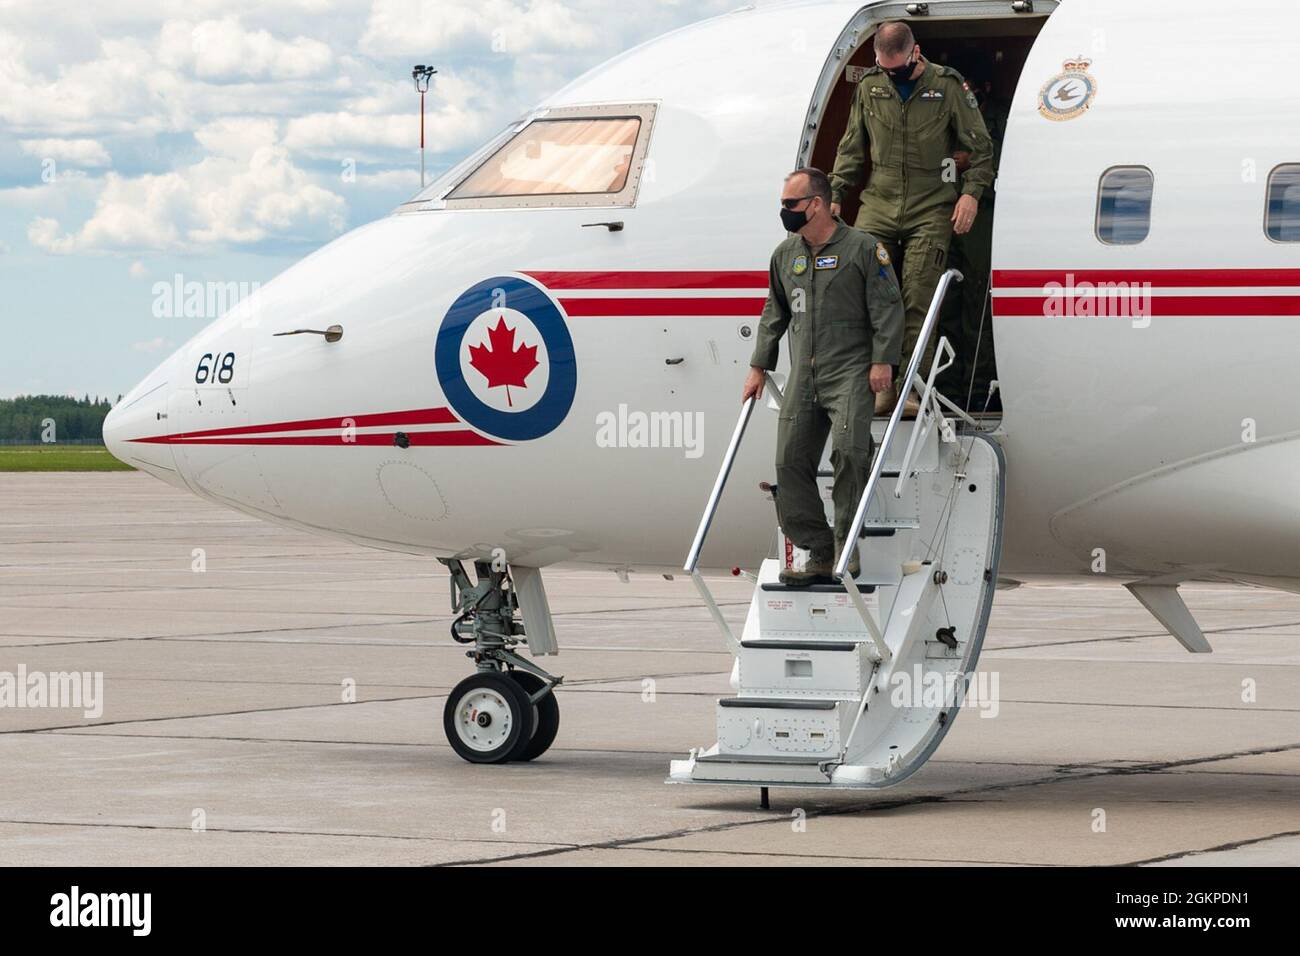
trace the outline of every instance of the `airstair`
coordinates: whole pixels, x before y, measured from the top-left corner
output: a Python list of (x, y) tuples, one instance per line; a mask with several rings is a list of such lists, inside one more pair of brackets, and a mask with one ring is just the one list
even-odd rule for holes
[[(792, 559), (789, 542), (778, 530), (778, 556), (762, 561), (743, 632), (737, 640), (698, 569), (700, 554), (756, 400), (745, 401), (685, 564), (735, 659), (730, 682), (737, 695), (717, 701), (717, 743), (672, 762), (668, 782), (754, 786), (769, 787), (879, 788), (900, 783), (929, 759), (962, 708), (976, 702), (968, 693), (994, 596), (1002, 532), (1004, 470), (1001, 449), (976, 421), (934, 389), (935, 380), (955, 356), (948, 339), (940, 338), (927, 378), (917, 373), (948, 286), (962, 274), (950, 269), (941, 277), (904, 378), (907, 386), (889, 420), (872, 423), (876, 451), (848, 544), (836, 560), (834, 580), (798, 588), (780, 584), (779, 571)], [(915, 392), (921, 406), (915, 421), (902, 420), (905, 397)], [(861, 568), (856, 580), (848, 574), (851, 547), (858, 547)], [(767, 385), (780, 396), (770, 375)]]

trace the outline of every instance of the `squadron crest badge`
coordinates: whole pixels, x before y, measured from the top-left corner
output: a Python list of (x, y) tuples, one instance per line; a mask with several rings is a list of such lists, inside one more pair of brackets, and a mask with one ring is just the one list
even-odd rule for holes
[(1092, 62), (1082, 56), (1064, 61), (1062, 72), (1049, 79), (1040, 90), (1038, 108), (1040, 113), (1049, 120), (1058, 121), (1070, 120), (1082, 115), (1090, 108), (1097, 91), (1097, 81), (1087, 70)]

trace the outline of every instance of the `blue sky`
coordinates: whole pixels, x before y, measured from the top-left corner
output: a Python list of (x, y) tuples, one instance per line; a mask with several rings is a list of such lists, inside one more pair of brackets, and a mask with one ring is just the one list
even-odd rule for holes
[(426, 103), (429, 175), (435, 177), (535, 102), (592, 66), (645, 39), (739, 5), (739, 0), (398, 0), (118, 0), (104, 5), (55, 0), (0, 0), (0, 327), (0, 397), (39, 393), (105, 395), (114, 400), (213, 317), (155, 316), (156, 283), (261, 283), (340, 233), (386, 214), (418, 189), (418, 100), (409, 75), (414, 62), (439, 68)]

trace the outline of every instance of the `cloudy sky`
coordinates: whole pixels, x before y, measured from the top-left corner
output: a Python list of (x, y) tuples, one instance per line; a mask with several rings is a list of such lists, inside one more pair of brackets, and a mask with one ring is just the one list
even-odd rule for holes
[(263, 283), (330, 238), (387, 213), (418, 189), (418, 101), (409, 72), (417, 61), (438, 67), (425, 108), (430, 178), (455, 162), (539, 99), (608, 57), (674, 27), (735, 8), (741, 0), (120, 0), (97, 5), (60, 0), (0, 0), (0, 389), (0, 397), (35, 393), (100, 394), (115, 399), (211, 318), (162, 314), (158, 283)]

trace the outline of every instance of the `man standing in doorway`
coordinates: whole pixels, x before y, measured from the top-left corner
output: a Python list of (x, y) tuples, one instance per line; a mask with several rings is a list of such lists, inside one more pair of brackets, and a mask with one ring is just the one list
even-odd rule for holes
[[(968, 233), (975, 221), (982, 192), (992, 184), (992, 145), (975, 96), (959, 72), (925, 61), (909, 27), (900, 21), (883, 24), (874, 37), (876, 65), (866, 71), (854, 94), (848, 123), (840, 142), (831, 178), (833, 214), (837, 215), (844, 197), (858, 187), (869, 155), (871, 169), (855, 225), (880, 240), (892, 260), (902, 262), (901, 282), (906, 318), (901, 360), (910, 357), (945, 263), (951, 235)], [(891, 389), (876, 394), (876, 412), (887, 413), (906, 383), (896, 381)], [(960, 176), (953, 154), (959, 150), (969, 153), (969, 165)], [(920, 369), (926, 374), (933, 355), (931, 342)]]

